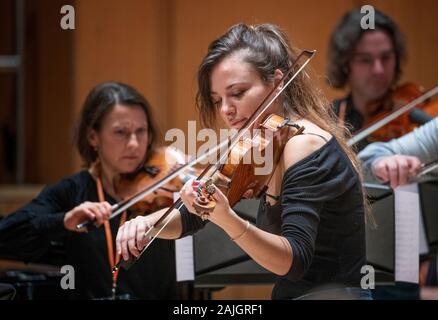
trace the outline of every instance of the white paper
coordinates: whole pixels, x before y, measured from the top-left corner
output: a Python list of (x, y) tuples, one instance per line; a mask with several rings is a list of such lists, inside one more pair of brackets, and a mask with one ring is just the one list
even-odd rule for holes
[[(175, 247), (176, 269), (176, 279), (178, 282), (185, 281), (194, 281), (194, 265), (193, 242), (193, 236), (187, 236), (180, 239), (175, 240)], [(174, 193), (174, 202), (179, 198), (179, 193)]]
[(176, 267), (176, 277), (178, 282), (183, 281), (194, 281), (194, 267), (193, 244), (193, 236), (187, 236), (180, 239), (175, 240)]
[(411, 184), (398, 187), (394, 190), (395, 200), (395, 280), (413, 283), (418, 283), (419, 277), (419, 220), (420, 210), (418, 188), (418, 184)]

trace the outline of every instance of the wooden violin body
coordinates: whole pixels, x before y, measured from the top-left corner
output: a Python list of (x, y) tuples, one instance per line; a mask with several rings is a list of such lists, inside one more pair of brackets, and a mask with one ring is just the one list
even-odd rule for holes
[[(379, 110), (377, 114), (367, 119), (364, 125), (366, 127), (384, 118), (396, 110), (417, 98), (423, 94), (422, 90), (416, 85), (412, 83), (406, 83), (389, 92), (384, 98), (376, 102), (373, 102), (373, 105), (379, 105), (370, 108)], [(371, 141), (388, 141), (392, 139), (397, 138), (410, 132), (420, 124), (413, 122), (409, 112), (404, 114), (393, 120), (386, 125), (372, 133), (369, 139)], [(416, 107), (424, 112), (426, 117), (428, 116), (433, 117), (438, 116), (438, 102), (428, 100)]]

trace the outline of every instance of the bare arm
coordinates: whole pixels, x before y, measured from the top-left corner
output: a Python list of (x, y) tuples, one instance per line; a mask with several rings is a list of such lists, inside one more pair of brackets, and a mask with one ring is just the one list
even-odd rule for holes
[(284, 237), (266, 232), (252, 225), (248, 225), (246, 221), (238, 216), (232, 209), (226, 219), (216, 219), (212, 217), (210, 220), (224, 230), (250, 257), (260, 265), (270, 271), (278, 275), (283, 275), (288, 272), (292, 264), (292, 249), (289, 243)]

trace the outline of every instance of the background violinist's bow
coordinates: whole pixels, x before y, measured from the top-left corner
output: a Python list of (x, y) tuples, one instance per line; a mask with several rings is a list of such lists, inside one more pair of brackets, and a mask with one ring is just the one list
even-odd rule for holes
[(404, 106), (398, 109), (391, 113), (387, 116), (373, 123), (369, 126), (359, 131), (355, 136), (348, 140), (348, 145), (351, 146), (366, 138), (371, 134), (382, 127), (403, 114), (413, 109), (417, 105), (422, 103), (433, 96), (438, 93), (438, 86), (436, 86), (425, 93)]

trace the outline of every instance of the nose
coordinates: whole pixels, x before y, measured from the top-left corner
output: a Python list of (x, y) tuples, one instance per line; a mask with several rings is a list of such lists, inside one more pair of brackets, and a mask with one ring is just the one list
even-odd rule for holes
[(132, 133), (129, 137), (128, 143), (128, 147), (133, 148), (137, 148), (139, 145), (138, 139), (136, 134), (134, 133)]
[(221, 106), (221, 113), (228, 117), (229, 116), (234, 114), (235, 112), (235, 107), (230, 103), (224, 99)]
[(380, 74), (384, 73), (384, 66), (381, 59), (375, 59), (373, 65), (373, 73), (376, 74)]

